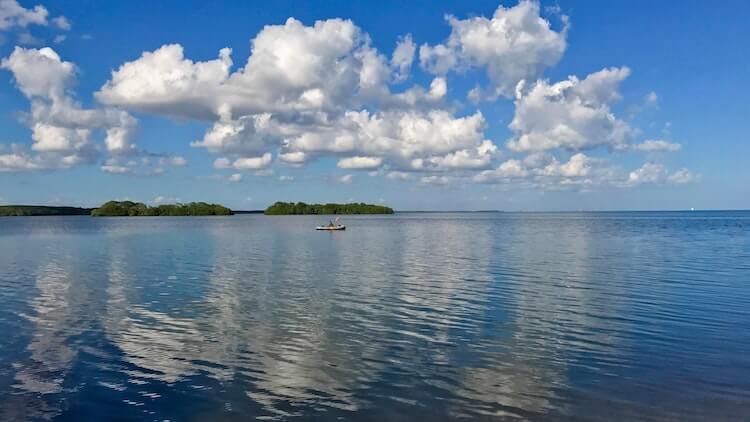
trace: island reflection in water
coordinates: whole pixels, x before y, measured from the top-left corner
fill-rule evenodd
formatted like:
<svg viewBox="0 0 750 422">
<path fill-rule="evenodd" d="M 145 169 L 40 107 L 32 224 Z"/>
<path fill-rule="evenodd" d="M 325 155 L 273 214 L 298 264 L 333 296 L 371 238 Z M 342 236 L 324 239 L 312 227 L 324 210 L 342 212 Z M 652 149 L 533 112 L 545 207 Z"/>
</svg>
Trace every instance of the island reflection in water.
<svg viewBox="0 0 750 422">
<path fill-rule="evenodd" d="M 750 235 L 750 213 L 648 213 L 502 214 L 404 214 L 347 218 L 347 233 L 322 233 L 311 230 L 319 221 L 313 217 L 270 217 L 251 215 L 230 217 L 98 219 L 83 217 L 0 219 L 0 307 L 0 332 L 9 333 L 0 343 L 0 419 L 105 419 L 112 415 L 150 420 L 216 420 L 237 418 L 403 420 L 426 419 L 622 419 L 737 420 L 750 411 Z"/>
</svg>

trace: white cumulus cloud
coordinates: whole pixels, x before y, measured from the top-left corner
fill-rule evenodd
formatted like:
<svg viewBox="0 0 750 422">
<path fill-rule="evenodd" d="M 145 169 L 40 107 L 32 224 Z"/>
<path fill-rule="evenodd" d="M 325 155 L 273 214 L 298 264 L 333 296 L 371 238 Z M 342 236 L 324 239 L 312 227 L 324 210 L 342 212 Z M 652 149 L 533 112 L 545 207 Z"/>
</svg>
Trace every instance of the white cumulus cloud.
<svg viewBox="0 0 750 422">
<path fill-rule="evenodd" d="M 50 48 L 26 49 L 18 47 L 0 63 L 0 67 L 13 73 L 15 84 L 31 103 L 30 111 L 21 118 L 31 131 L 30 147 L 0 152 L 0 171 L 64 168 L 102 160 L 101 171 L 122 174 L 155 174 L 187 164 L 183 156 L 146 153 L 134 144 L 138 126 L 130 111 L 202 122 L 206 131 L 189 140 L 191 146 L 215 154 L 214 168 L 229 170 L 219 180 L 238 181 L 248 172 L 258 176 L 273 176 L 275 163 L 298 167 L 321 158 L 333 159 L 341 170 L 366 170 L 371 176 L 441 185 L 457 182 L 510 183 L 553 189 L 562 187 L 635 186 L 644 183 L 686 183 L 697 178 L 685 168 L 673 173 L 652 161 L 628 173 L 599 155 L 614 151 L 622 153 L 680 150 L 680 144 L 654 139 L 633 143 L 640 131 L 615 115 L 612 105 L 621 100 L 620 86 L 631 71 L 626 66 L 606 68 L 580 79 L 573 75 L 556 83 L 542 78 L 545 70 L 558 62 L 567 48 L 568 18 L 553 7 L 553 22 L 543 17 L 538 2 L 523 0 L 513 7 L 499 6 L 491 17 L 446 18 L 451 33 L 443 43 L 418 45 L 410 33 L 398 38 L 391 54 L 380 53 L 367 33 L 348 19 L 326 19 L 307 25 L 292 17 L 280 24 L 264 26 L 252 39 L 250 55 L 236 64 L 228 47 L 219 50 L 214 59 L 191 60 L 190 47 L 175 43 L 144 52 L 117 67 L 93 97 L 103 105 L 83 108 L 72 90 L 79 70 Z M 504 101 L 513 97 L 515 109 L 505 152 L 484 134 L 488 124 L 480 110 L 466 110 L 460 102 L 465 96 L 472 104 L 483 100 Z M 49 18 L 46 9 L 25 9 L 12 0 L 0 0 L 0 25 L 23 29 L 32 24 L 53 25 L 59 30 L 71 29 L 66 17 Z M 455 92 L 467 84 L 452 84 L 452 74 L 467 71 L 487 72 L 488 87 L 472 81 L 467 92 Z M 406 86 L 417 54 L 421 68 L 434 76 L 428 86 L 416 82 Z M 331 181 L 352 182 L 353 174 L 331 177 Z M 659 98 L 651 91 L 643 101 L 654 106 Z"/>
<path fill-rule="evenodd" d="M 517 88 L 514 117 L 509 126 L 515 135 L 507 144 L 508 148 L 514 151 L 542 151 L 560 148 L 573 149 L 586 149 L 602 145 L 606 145 L 616 149 L 624 148 L 633 133 L 633 129 L 625 122 L 619 119 L 610 111 L 609 104 L 621 98 L 618 89 L 620 82 L 630 74 L 629 68 L 609 68 L 591 74 L 581 81 L 573 75 L 566 80 L 552 84 L 543 79 L 527 87 L 523 82 Z"/>
<path fill-rule="evenodd" d="M 424 45 L 420 46 L 420 62 L 423 68 L 435 74 L 443 74 L 458 67 L 484 67 L 493 86 L 495 95 L 511 96 L 518 81 L 538 78 L 544 69 L 557 63 L 566 49 L 567 18 L 562 16 L 564 26 L 561 31 L 555 31 L 549 22 L 540 16 L 540 8 L 538 2 L 529 0 L 522 0 L 516 6 L 508 8 L 499 6 L 491 18 L 475 17 L 463 20 L 447 15 L 447 20 L 452 30 L 446 43 L 434 46 Z"/>
<path fill-rule="evenodd" d="M 32 132 L 32 150 L 45 154 L 39 160 L 51 168 L 66 167 L 80 163 L 91 162 L 97 157 L 96 149 L 90 140 L 93 131 L 114 126 L 121 122 L 111 122 L 112 113 L 103 111 L 82 109 L 70 96 L 67 91 L 74 81 L 75 68 L 72 63 L 63 61 L 55 51 L 47 47 L 40 49 L 26 49 L 17 46 L 10 56 L 0 61 L 0 68 L 8 70 L 12 73 L 17 87 L 31 102 L 31 112 L 25 117 Z"/>
<path fill-rule="evenodd" d="M 9 153 L 0 153 L 0 172 L 10 172 L 36 170 L 41 169 L 46 167 L 38 158 L 29 156 L 21 151 L 16 151 Z"/>
<path fill-rule="evenodd" d="M 265 168 L 271 163 L 272 157 L 271 153 L 266 153 L 261 156 L 257 157 L 241 158 L 237 159 L 232 163 L 232 167 L 238 170 L 256 170 Z"/>
<path fill-rule="evenodd" d="M 406 80 L 409 75 L 416 51 L 416 46 L 412 39 L 411 35 L 408 34 L 401 39 L 400 39 L 394 51 L 390 62 L 391 66 L 394 70 L 394 78 L 398 81 Z"/>
<path fill-rule="evenodd" d="M 10 30 L 16 27 L 24 28 L 30 25 L 47 25 L 48 10 L 43 5 L 37 5 L 30 9 L 25 8 L 19 4 L 16 0 L 0 0 L 0 31 Z"/>
<path fill-rule="evenodd" d="M 143 167 L 141 173 L 146 172 L 157 174 L 163 171 L 163 166 L 178 166 L 184 158 L 165 155 L 160 162 L 142 166 L 152 154 L 138 149 L 132 141 L 137 128 L 137 121 L 128 112 L 111 107 L 83 108 L 70 88 L 75 84 L 77 70 L 73 63 L 65 61 L 51 48 L 31 49 L 16 47 L 11 54 L 0 62 L 0 68 L 10 71 L 19 90 L 29 99 L 31 106 L 29 113 L 24 113 L 22 120 L 31 130 L 31 148 L 37 155 L 23 155 L 31 158 L 34 165 L 26 167 L 41 169 L 67 168 L 75 165 L 92 163 L 98 160 L 102 150 L 97 142 L 103 140 L 103 149 L 109 157 L 101 167 L 103 171 L 113 173 L 126 173 L 135 172 L 137 167 Z M 142 156 L 146 161 L 132 160 L 137 156 Z"/>
<path fill-rule="evenodd" d="M 627 179 L 624 184 L 627 186 L 632 186 L 644 184 L 660 184 L 664 183 L 681 184 L 689 183 L 697 180 L 697 177 L 686 169 L 681 169 L 671 174 L 664 165 L 652 162 L 647 162 L 637 169 L 630 172 Z"/>
<path fill-rule="evenodd" d="M 338 167 L 344 169 L 373 169 L 379 167 L 382 163 L 382 158 L 378 157 L 354 156 L 355 157 L 350 157 L 339 160 L 337 164 Z"/>
<path fill-rule="evenodd" d="M 407 168 L 417 170 L 427 170 L 430 166 L 439 167 L 440 162 L 450 162 L 455 167 L 460 167 L 465 163 L 470 167 L 476 167 L 476 159 L 483 161 L 497 149 L 491 143 L 483 138 L 484 118 L 480 112 L 464 117 L 456 118 L 446 111 L 434 110 L 427 113 L 402 111 L 383 112 L 372 114 L 366 111 L 356 112 L 348 112 L 334 125 L 316 132 L 307 132 L 285 141 L 284 148 L 285 153 L 303 151 L 306 155 L 325 154 L 354 154 L 365 157 L 382 157 L 382 162 L 398 168 Z"/>
<path fill-rule="evenodd" d="M 60 16 L 52 19 L 53 24 L 60 29 L 66 31 L 70 30 L 72 27 L 72 25 L 68 19 L 64 16 Z"/>
</svg>

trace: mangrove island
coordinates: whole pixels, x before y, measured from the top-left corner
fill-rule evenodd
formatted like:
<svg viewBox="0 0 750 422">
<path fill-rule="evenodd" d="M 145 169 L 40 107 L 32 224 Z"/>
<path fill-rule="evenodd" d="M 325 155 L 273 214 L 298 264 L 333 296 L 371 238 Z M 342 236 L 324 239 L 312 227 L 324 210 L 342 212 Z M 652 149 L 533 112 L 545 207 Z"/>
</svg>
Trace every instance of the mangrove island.
<svg viewBox="0 0 750 422">
<path fill-rule="evenodd" d="M 335 204 L 337 203 L 317 204 L 307 204 L 303 202 L 292 203 L 282 202 L 276 202 L 265 210 L 265 215 L 297 215 L 320 214 L 393 214 L 395 210 L 386 206 L 361 203 Z"/>
<path fill-rule="evenodd" d="M 196 202 L 160 205 L 156 206 L 149 206 L 143 203 L 130 201 L 109 201 L 102 205 L 102 206 L 91 211 L 90 215 L 97 217 L 104 216 L 227 216 L 233 214 L 232 210 L 226 207 L 216 204 L 211 204 L 203 202 Z"/>
<path fill-rule="evenodd" d="M 89 208 L 85 208 L 62 206 L 46 206 L 24 205 L 8 205 L 4 206 L 0 206 L 0 216 L 62 216 L 85 215 L 90 215 L 93 209 Z"/>
</svg>

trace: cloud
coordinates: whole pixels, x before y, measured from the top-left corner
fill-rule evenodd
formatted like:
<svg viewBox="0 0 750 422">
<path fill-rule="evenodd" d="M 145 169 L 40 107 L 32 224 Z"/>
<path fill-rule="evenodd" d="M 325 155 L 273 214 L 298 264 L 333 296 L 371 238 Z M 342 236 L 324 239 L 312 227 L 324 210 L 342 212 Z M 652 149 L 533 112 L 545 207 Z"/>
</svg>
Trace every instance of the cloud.
<svg viewBox="0 0 750 422">
<path fill-rule="evenodd" d="M 480 112 L 468 116 L 456 118 L 445 110 L 433 110 L 426 113 L 413 111 L 391 111 L 372 114 L 366 111 L 350 111 L 333 124 L 316 132 L 308 131 L 296 137 L 285 139 L 282 151 L 286 153 L 303 152 L 306 158 L 321 154 L 353 154 L 360 157 L 381 158 L 381 163 L 385 163 L 394 168 L 417 170 L 439 170 L 446 167 L 476 166 L 476 159 L 484 163 L 496 149 L 492 143 L 483 138 L 484 118 Z M 351 166 L 363 160 L 342 160 L 342 164 Z M 369 160 L 372 165 L 375 160 Z"/>
<path fill-rule="evenodd" d="M 481 90 L 479 86 L 476 86 L 467 92 L 467 98 L 471 103 L 475 104 L 478 104 L 481 99 Z"/>
<path fill-rule="evenodd" d="M 260 169 L 253 172 L 253 175 L 261 177 L 269 177 L 274 175 L 275 173 L 273 169 L 269 168 L 262 168 L 264 169 Z"/>
<path fill-rule="evenodd" d="M 266 168 L 271 163 L 272 157 L 271 153 L 266 153 L 261 156 L 248 158 L 241 158 L 234 160 L 234 162 L 225 157 L 219 158 L 214 161 L 213 166 L 218 169 L 228 169 L 233 168 L 237 170 L 254 170 Z"/>
<path fill-rule="evenodd" d="M 633 186 L 650 183 L 651 184 L 661 184 L 665 183 L 680 184 L 686 184 L 697 180 L 697 177 L 686 169 L 682 169 L 670 174 L 664 166 L 660 164 L 651 162 L 647 162 L 637 169 L 630 172 L 627 179 L 624 184 L 627 186 Z"/>
<path fill-rule="evenodd" d="M 89 143 L 89 138 L 92 130 L 84 128 L 71 128 L 55 126 L 44 123 L 35 123 L 32 129 L 32 139 L 34 142 L 32 149 L 38 151 L 55 152 L 76 151 L 85 148 Z"/>
<path fill-rule="evenodd" d="M 36 46 L 41 45 L 45 42 L 41 39 L 32 35 L 31 33 L 27 32 L 23 32 L 18 35 L 17 43 L 21 45 L 30 46 Z"/>
<path fill-rule="evenodd" d="M 165 157 L 161 157 L 159 160 L 159 165 L 165 166 L 183 167 L 187 165 L 187 161 L 184 157 L 180 156 L 169 156 Z"/>
<path fill-rule="evenodd" d="M 32 138 L 36 143 L 33 148 L 37 150 L 64 150 L 77 149 L 88 143 L 88 137 L 93 129 L 106 129 L 108 138 L 107 143 L 113 149 L 125 148 L 129 137 L 129 131 L 135 127 L 135 120 L 126 113 L 112 109 L 82 109 L 67 92 L 75 80 L 76 69 L 72 63 L 63 61 L 55 51 L 48 47 L 40 49 L 27 49 L 16 47 L 11 55 L 0 62 L 0 68 L 12 71 L 18 89 L 31 101 L 30 125 L 33 131 Z"/>
<path fill-rule="evenodd" d="M 52 48 L 26 49 L 17 46 L 10 56 L 0 61 L 0 68 L 12 71 L 17 88 L 31 101 L 31 112 L 25 117 L 32 132 L 32 150 L 45 153 L 45 157 L 40 157 L 39 162 L 44 163 L 46 168 L 55 168 L 68 167 L 74 164 L 91 162 L 97 157 L 96 148 L 89 142 L 93 130 L 102 126 L 99 116 L 93 116 L 94 112 L 80 109 L 66 93 L 74 81 L 75 69 L 72 63 L 63 61 Z M 56 164 L 55 157 L 60 161 Z"/>
<path fill-rule="evenodd" d="M 428 92 L 417 88 L 398 94 L 391 93 L 387 82 L 404 78 L 408 72 L 414 47 L 409 35 L 401 39 L 390 61 L 370 45 L 370 38 L 349 20 L 333 19 L 318 21 L 312 26 L 306 26 L 294 18 L 289 18 L 284 25 L 269 25 L 263 28 L 252 41 L 252 51 L 243 67 L 231 73 L 231 49 L 221 49 L 218 59 L 198 62 L 185 58 L 183 46 L 177 44 L 165 45 L 152 52 L 144 52 L 140 58 L 124 64 L 112 73 L 112 77 L 95 95 L 102 103 L 162 115 L 211 120 L 219 116 L 226 121 L 239 120 L 245 116 L 270 113 L 281 123 L 296 124 L 326 119 L 329 115 L 368 104 L 384 105 L 391 108 L 434 102 L 443 99 L 439 92 Z"/>
<path fill-rule="evenodd" d="M 662 140 L 647 140 L 641 143 L 633 145 L 632 147 L 634 150 L 648 152 L 676 152 L 681 149 L 681 145 L 678 143 L 672 143 L 668 141 Z"/>
<path fill-rule="evenodd" d="M 145 52 L 138 60 L 126 63 L 112 73 L 112 77 L 95 95 L 98 100 L 104 103 L 141 111 L 180 117 L 199 118 L 217 113 L 219 104 L 214 100 L 221 82 L 227 79 L 232 62 L 230 57 L 231 51 L 228 47 L 221 50 L 216 60 L 195 63 L 184 58 L 183 47 L 177 44 L 163 46 L 153 52 Z"/>
<path fill-rule="evenodd" d="M 610 104 L 620 99 L 618 88 L 621 81 L 628 77 L 630 71 L 627 67 L 605 69 L 591 74 L 581 81 L 573 75 L 566 80 L 552 84 L 542 79 L 529 86 L 521 82 L 517 89 L 515 104 L 515 115 L 509 127 L 514 133 L 514 137 L 507 143 L 508 148 L 514 151 L 542 151 L 562 148 L 574 150 L 587 149 L 602 145 L 606 145 L 616 149 L 624 148 L 634 131 L 627 123 L 615 117 L 609 108 Z"/>
<path fill-rule="evenodd" d="M 56 44 L 60 44 L 64 42 L 66 40 L 67 36 L 63 34 L 59 34 L 61 35 L 56 35 L 53 41 Z"/>
<path fill-rule="evenodd" d="M 233 173 L 235 174 L 230 175 L 228 179 L 231 182 L 240 182 L 242 179 L 242 174 L 238 173 Z"/>
<path fill-rule="evenodd" d="M 232 166 L 236 169 L 240 170 L 257 169 L 261 169 L 267 167 L 271 162 L 272 157 L 271 153 L 266 153 L 259 157 L 245 158 L 240 158 L 234 161 Z"/>
<path fill-rule="evenodd" d="M 16 27 L 25 28 L 31 25 L 47 25 L 47 18 L 49 13 L 45 7 L 37 4 L 33 9 L 27 9 L 22 6 L 15 0 L 0 0 L 0 31 L 5 31 L 10 30 Z"/>
<path fill-rule="evenodd" d="M 62 30 L 69 31 L 72 27 L 72 25 L 68 19 L 64 16 L 60 16 L 52 19 L 52 23 L 58 28 Z"/>
<path fill-rule="evenodd" d="M 29 151 L 28 148 L 18 144 L 10 144 L 10 151 L 5 151 L 4 146 L 0 144 L 0 172 L 32 171 L 37 170 L 46 170 L 65 169 L 78 165 L 92 162 L 96 152 L 87 149 L 80 151 L 67 151 L 61 152 L 55 151 L 51 152 L 45 151 L 38 152 L 34 151 Z"/>
<path fill-rule="evenodd" d="M 429 176 L 423 176 L 419 179 L 420 183 L 426 184 L 439 185 L 445 185 L 449 184 L 452 180 L 450 177 L 441 175 L 431 175 Z"/>
<path fill-rule="evenodd" d="M 415 167 L 422 168 L 426 163 L 426 168 L 434 170 L 459 169 L 465 169 L 480 168 L 488 166 L 498 149 L 490 140 L 483 140 L 477 147 L 473 148 L 459 150 L 442 156 L 433 156 L 418 162 L 423 163 Z"/>
<path fill-rule="evenodd" d="M 293 152 L 288 152 L 279 154 L 279 159 L 284 163 L 296 165 L 304 163 L 307 158 L 306 154 L 301 151 L 297 151 Z"/>
<path fill-rule="evenodd" d="M 379 167 L 383 161 L 381 157 L 376 157 L 354 156 L 355 157 L 350 157 L 339 160 L 337 164 L 338 167 L 344 169 L 373 169 Z"/>
<path fill-rule="evenodd" d="M 145 176 L 152 176 L 164 174 L 168 167 L 182 167 L 187 165 L 187 161 L 184 157 L 169 155 L 161 155 L 144 152 L 140 152 L 132 155 L 114 155 L 107 159 L 100 168 L 102 171 L 113 174 L 121 174 Z"/>
<path fill-rule="evenodd" d="M 413 174 L 409 173 L 410 172 L 396 171 L 391 171 L 386 174 L 384 178 L 395 181 L 406 181 L 411 180 L 414 178 Z"/>
<path fill-rule="evenodd" d="M 537 173 L 543 176 L 554 177 L 566 177 L 570 178 L 579 177 L 585 177 L 591 175 L 596 161 L 582 153 L 578 153 L 570 157 L 568 161 L 564 163 L 560 163 L 554 158 L 546 165 L 537 171 Z"/>
<path fill-rule="evenodd" d="M 37 97 L 53 100 L 62 100 L 65 96 L 65 90 L 71 86 L 75 78 L 76 67 L 70 62 L 62 61 L 59 55 L 52 49 L 48 47 L 40 49 L 26 49 L 17 46 L 10 56 L 0 61 L 0 68 L 12 71 L 17 86 L 26 97 L 31 98 Z"/>
<path fill-rule="evenodd" d="M 390 62 L 391 66 L 394 70 L 394 79 L 397 81 L 402 81 L 407 79 L 409 75 L 416 51 L 416 46 L 412 39 L 411 34 L 408 34 L 399 40 L 393 54 Z"/>
<path fill-rule="evenodd" d="M 529 172 L 518 159 L 512 159 L 501 163 L 496 169 L 483 171 L 475 176 L 474 177 L 474 181 L 485 183 L 492 182 L 510 181 L 511 179 L 523 178 L 527 176 Z"/>
<path fill-rule="evenodd" d="M 452 49 L 441 44 L 432 47 L 424 43 L 419 50 L 420 64 L 428 72 L 438 75 L 444 75 L 457 66 L 459 57 L 456 52 Z"/>
<path fill-rule="evenodd" d="M 271 115 L 265 114 L 244 116 L 237 119 L 232 119 L 227 111 L 221 113 L 222 117 L 206 132 L 202 140 L 190 144 L 195 147 L 203 147 L 213 152 L 243 155 L 249 154 L 254 155 L 269 150 L 279 138 L 270 133 Z"/>
<path fill-rule="evenodd" d="M 14 144 L 12 152 L 0 154 L 0 172 L 8 172 L 61 169 L 69 168 L 78 165 L 92 162 L 91 157 L 79 152 L 69 153 L 39 153 L 33 154 Z"/>
<path fill-rule="evenodd" d="M 682 184 L 696 181 L 697 177 L 684 168 L 671 174 L 663 164 L 648 162 L 630 172 L 623 171 L 619 166 L 613 165 L 604 159 L 591 157 L 579 152 L 569 157 L 567 161 L 560 161 L 554 156 L 544 153 L 536 153 L 526 156 L 523 160 L 515 159 L 506 160 L 494 169 L 483 171 L 473 176 L 472 180 L 479 183 L 500 184 L 513 183 L 517 185 L 529 186 L 545 190 L 576 189 L 592 189 L 598 187 L 615 187 L 624 188 L 647 184 Z"/>
<path fill-rule="evenodd" d="M 516 6 L 508 8 L 499 6 L 491 18 L 475 17 L 461 20 L 449 15 L 446 19 L 451 27 L 451 33 L 446 43 L 433 46 L 425 44 L 420 47 L 420 64 L 426 70 L 435 74 L 442 75 L 454 69 L 477 67 L 485 68 L 493 87 L 493 95 L 512 96 L 515 86 L 522 80 L 535 79 L 540 76 L 544 69 L 557 63 L 566 49 L 567 16 L 561 15 L 564 28 L 558 32 L 552 29 L 550 22 L 540 17 L 540 8 L 536 1 L 522 0 Z"/>
<path fill-rule="evenodd" d="M 101 102 L 161 114 L 210 119 L 223 109 L 240 116 L 262 112 L 301 113 L 314 110 L 327 110 L 351 103 L 356 95 L 364 95 L 366 90 L 376 91 L 387 81 L 389 69 L 386 59 L 369 46 L 369 40 L 351 21 L 339 19 L 318 21 L 311 27 L 306 26 L 292 17 L 283 25 L 268 25 L 252 40 L 252 52 L 244 67 L 230 75 L 231 49 L 221 49 L 218 59 L 204 62 L 194 62 L 185 58 L 182 46 L 176 44 L 164 46 L 153 52 L 146 52 L 137 60 L 122 65 L 96 95 Z"/>
<path fill-rule="evenodd" d="M 446 18 L 451 33 L 443 43 L 417 46 L 411 34 L 398 38 L 391 54 L 383 54 L 373 46 L 370 36 L 348 19 L 326 19 L 307 25 L 291 17 L 281 25 L 267 25 L 251 39 L 251 52 L 244 62 L 234 63 L 231 48 L 220 49 L 214 58 L 193 61 L 181 44 L 169 44 L 145 52 L 113 70 L 110 77 L 93 96 L 103 105 L 84 109 L 72 91 L 78 71 L 74 64 L 61 59 L 53 49 L 16 49 L 0 65 L 13 73 L 16 85 L 31 102 L 30 111 L 21 118 L 31 131 L 31 147 L 4 153 L 3 169 L 63 168 L 101 160 L 101 171 L 124 174 L 159 174 L 169 167 L 187 165 L 183 157 L 153 154 L 140 150 L 133 142 L 138 126 L 130 111 L 201 122 L 206 130 L 189 144 L 215 155 L 214 168 L 228 170 L 221 180 L 229 180 L 248 171 L 257 176 L 273 176 L 275 162 L 297 167 L 322 158 L 334 159 L 339 169 L 368 171 L 370 175 L 393 180 L 413 180 L 435 185 L 458 182 L 509 183 L 552 189 L 563 187 L 632 186 L 642 183 L 677 183 L 695 178 L 686 170 L 673 173 L 644 168 L 628 172 L 589 151 L 596 148 L 624 152 L 676 151 L 680 145 L 657 139 L 631 143 L 639 132 L 612 112 L 613 104 L 622 99 L 619 88 L 631 71 L 626 67 L 606 68 L 580 79 L 575 76 L 557 82 L 541 79 L 545 70 L 559 61 L 567 47 L 567 17 L 552 9 L 560 25 L 541 17 L 539 3 L 523 0 L 513 7 L 499 6 L 492 17 Z M 459 102 L 465 95 L 470 101 L 514 99 L 515 110 L 506 152 L 484 134 L 488 124 L 481 111 L 468 110 Z M 449 85 L 448 74 L 475 69 L 487 72 L 489 87 L 471 83 L 469 92 L 453 92 L 466 84 Z M 428 86 L 416 83 L 400 87 L 410 76 L 417 51 L 421 68 L 434 75 Z M 49 21 L 64 31 L 68 20 L 60 16 Z M 658 96 L 651 92 L 644 101 L 656 103 Z"/>
<path fill-rule="evenodd" d="M 664 166 L 660 164 L 648 162 L 639 168 L 630 172 L 626 183 L 629 185 L 634 185 L 646 183 L 661 183 L 666 177 L 666 170 Z"/>
<path fill-rule="evenodd" d="M 349 174 L 341 176 L 337 179 L 340 183 L 347 184 L 351 184 L 353 180 L 353 175 Z"/>
<path fill-rule="evenodd" d="M 435 77 L 428 90 L 417 85 L 395 95 L 388 87 L 389 80 L 403 78 L 408 71 L 415 47 L 409 35 L 401 39 L 390 61 L 371 46 L 369 37 L 350 21 L 338 19 L 319 21 L 309 27 L 290 17 L 285 24 L 266 26 L 252 41 L 252 52 L 243 68 L 231 73 L 231 50 L 222 48 L 216 60 L 195 62 L 186 58 L 182 46 L 175 44 L 163 46 L 119 67 L 95 95 L 102 103 L 149 113 L 214 122 L 202 138 L 191 144 L 235 159 L 256 157 L 281 147 L 280 161 L 298 165 L 313 157 L 303 145 L 320 142 L 328 136 L 339 135 L 339 141 L 352 134 L 358 123 L 355 113 L 366 112 L 365 105 L 394 113 L 383 118 L 416 113 L 431 116 L 426 110 L 440 104 L 448 91 L 445 79 Z M 313 152 L 337 150 L 335 144 L 323 148 L 312 148 Z"/>
<path fill-rule="evenodd" d="M 97 144 L 96 139 L 103 139 L 104 150 L 109 157 L 101 167 L 102 171 L 121 174 L 135 172 L 157 174 L 163 172 L 163 166 L 175 166 L 185 159 L 181 157 L 162 156 L 160 162 L 143 165 L 152 154 L 137 148 L 132 141 L 137 128 L 137 121 L 127 112 L 110 107 L 94 108 L 84 108 L 76 101 L 71 89 L 76 79 L 77 69 L 73 63 L 65 61 L 51 48 L 31 49 L 16 47 L 11 54 L 0 62 L 0 68 L 11 71 L 17 88 L 30 100 L 30 111 L 22 115 L 22 120 L 31 130 L 31 149 L 40 156 L 25 155 L 33 165 L 25 168 L 46 169 L 67 168 L 75 165 L 92 163 L 98 160 L 102 150 Z M 131 160 L 136 156 L 144 157 L 145 161 Z"/>
<path fill-rule="evenodd" d="M 219 158 L 215 160 L 213 164 L 214 168 L 221 169 L 227 169 L 231 168 L 231 162 L 229 159 L 225 158 Z"/>
<path fill-rule="evenodd" d="M 0 153 L 0 172 L 10 172 L 23 171 L 36 170 L 44 168 L 43 164 L 37 159 L 35 159 L 19 152 L 14 152 L 12 153 Z"/>
<path fill-rule="evenodd" d="M 416 47 L 410 35 L 400 38 L 390 60 L 370 45 L 370 38 L 349 20 L 330 19 L 306 26 L 291 17 L 282 25 L 267 25 L 252 41 L 252 51 L 243 67 L 231 73 L 232 62 L 230 49 L 222 49 L 215 60 L 195 62 L 186 58 L 182 46 L 175 44 L 163 46 L 117 68 L 95 96 L 106 104 L 162 115 L 213 121 L 201 139 L 190 144 L 223 156 L 214 162 L 216 168 L 259 169 L 270 166 L 272 154 L 276 154 L 280 162 L 298 166 L 322 156 L 336 156 L 342 169 L 372 169 L 385 166 L 391 169 L 427 172 L 486 167 L 497 152 L 497 147 L 483 136 L 485 121 L 481 113 L 459 117 L 444 108 L 442 102 L 449 91 L 444 77 L 434 77 L 428 89 L 416 85 L 399 93 L 391 93 L 388 82 L 405 80 L 412 63 Z"/>
<path fill-rule="evenodd" d="M 117 174 L 129 174 L 133 173 L 133 168 L 129 166 L 119 164 L 117 160 L 113 159 L 108 159 L 100 168 L 101 170 L 108 173 Z"/>
<path fill-rule="evenodd" d="M 285 182 L 289 182 L 294 181 L 294 177 L 292 176 L 286 175 L 282 175 L 280 176 L 279 177 L 279 181 Z"/>
<path fill-rule="evenodd" d="M 699 176 L 692 173 L 684 168 L 670 174 L 667 178 L 667 181 L 674 184 L 685 184 L 694 182 L 699 180 L 700 178 Z"/>
</svg>

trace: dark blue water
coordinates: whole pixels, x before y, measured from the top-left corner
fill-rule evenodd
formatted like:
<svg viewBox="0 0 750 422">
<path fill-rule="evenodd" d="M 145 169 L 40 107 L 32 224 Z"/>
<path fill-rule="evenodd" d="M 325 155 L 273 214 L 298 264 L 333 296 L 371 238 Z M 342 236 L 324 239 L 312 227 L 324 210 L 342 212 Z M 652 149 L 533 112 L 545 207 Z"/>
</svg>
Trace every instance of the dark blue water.
<svg viewBox="0 0 750 422">
<path fill-rule="evenodd" d="M 327 218 L 244 216 L 203 218 L 104 218 L 74 217 L 0 218 L 0 420 L 249 420 L 527 420 L 742 420 L 750 416 L 750 212 L 691 213 L 449 214 L 406 214 L 345 218 L 347 232 L 317 232 L 311 229 Z"/>
</svg>

